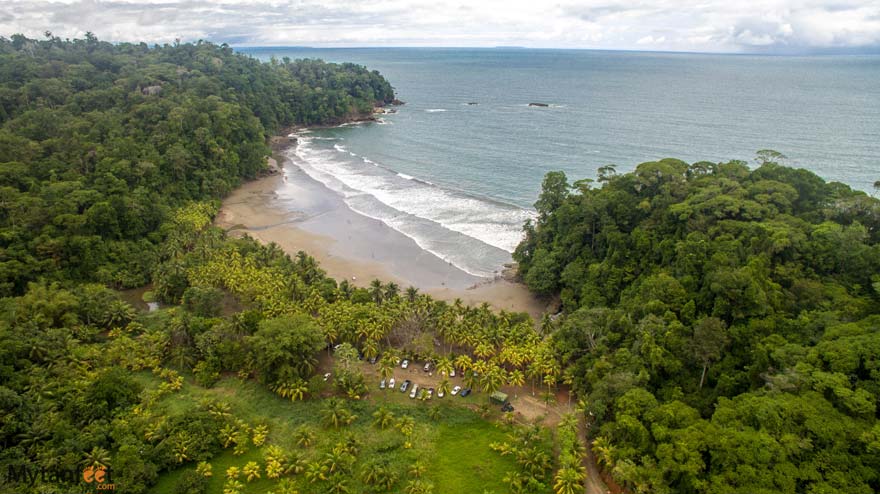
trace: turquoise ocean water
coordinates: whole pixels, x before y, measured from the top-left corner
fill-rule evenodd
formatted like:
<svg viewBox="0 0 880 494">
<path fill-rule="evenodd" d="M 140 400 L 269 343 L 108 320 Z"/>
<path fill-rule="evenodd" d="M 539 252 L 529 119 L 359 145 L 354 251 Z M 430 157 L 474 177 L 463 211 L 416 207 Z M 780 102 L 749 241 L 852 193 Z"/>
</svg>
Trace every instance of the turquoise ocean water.
<svg viewBox="0 0 880 494">
<path fill-rule="evenodd" d="M 530 216 L 544 173 L 563 169 L 571 179 L 595 177 L 597 167 L 612 163 L 625 172 L 642 162 L 671 156 L 690 161 L 752 160 L 756 150 L 770 148 L 788 155 L 791 164 L 869 192 L 880 177 L 880 56 L 788 57 L 517 49 L 378 49 L 240 48 L 255 57 L 320 58 L 329 61 L 359 63 L 382 72 L 407 104 L 377 124 L 355 125 L 306 133 L 291 157 L 306 173 L 343 197 L 352 209 L 380 220 L 414 239 L 423 248 L 473 274 L 491 275 L 506 261 L 521 236 L 521 223 Z M 547 103 L 549 107 L 529 107 L 530 102 Z"/>
</svg>

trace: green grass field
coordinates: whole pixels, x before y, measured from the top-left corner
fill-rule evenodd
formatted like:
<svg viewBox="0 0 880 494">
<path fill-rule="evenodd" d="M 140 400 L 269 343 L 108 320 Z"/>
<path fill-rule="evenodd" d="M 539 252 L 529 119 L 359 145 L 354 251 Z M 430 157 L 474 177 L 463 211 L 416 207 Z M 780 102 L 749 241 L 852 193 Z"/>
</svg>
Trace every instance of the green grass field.
<svg viewBox="0 0 880 494">
<path fill-rule="evenodd" d="M 507 431 L 504 426 L 483 419 L 465 405 L 473 400 L 456 398 L 434 399 L 426 403 L 408 399 L 403 392 L 374 390 L 365 400 L 348 402 L 348 406 L 359 418 L 349 426 L 336 430 L 323 428 L 320 423 L 321 399 L 292 402 L 276 396 L 257 383 L 230 377 L 222 380 L 213 388 L 207 389 L 197 386 L 189 378 L 181 391 L 164 397 L 158 404 L 168 415 L 179 414 L 206 398 L 218 399 L 229 403 L 233 415 L 253 425 L 263 423 L 269 426 L 269 435 L 265 445 L 276 444 L 292 452 L 299 452 L 309 460 L 318 457 L 343 438 L 353 434 L 363 445 L 354 466 L 350 486 L 353 493 L 372 492 L 359 482 L 360 467 L 368 460 L 385 459 L 398 474 L 400 479 L 392 492 L 404 492 L 410 466 L 420 459 L 428 468 L 423 477 L 433 483 L 437 494 L 468 494 L 488 492 L 503 493 L 506 489 L 501 480 L 507 472 L 515 467 L 514 461 L 491 451 L 488 446 L 491 442 L 503 440 Z M 263 449 L 251 445 L 247 453 L 236 457 L 229 448 L 224 450 L 209 461 L 214 469 L 207 491 L 211 494 L 222 494 L 225 470 L 231 466 L 243 467 L 248 461 L 256 461 L 264 467 Z M 382 430 L 372 426 L 372 413 L 383 404 L 398 417 L 409 414 L 416 422 L 411 449 L 405 449 L 403 436 L 393 428 Z M 178 469 L 163 473 L 151 491 L 160 494 L 171 494 L 181 473 L 196 466 L 189 462 Z M 317 434 L 317 444 L 305 449 L 296 445 L 293 439 L 294 430 L 302 424 L 308 424 Z M 272 491 L 277 481 L 267 479 L 263 471 L 263 478 L 246 484 L 243 493 L 263 493 Z M 324 492 L 328 486 L 320 482 L 311 485 L 302 475 L 293 476 L 301 493 Z M 154 386 L 158 383 L 152 375 L 143 373 L 138 376 L 145 386 Z M 428 410 L 435 406 L 439 408 L 440 419 L 429 419 Z"/>
</svg>

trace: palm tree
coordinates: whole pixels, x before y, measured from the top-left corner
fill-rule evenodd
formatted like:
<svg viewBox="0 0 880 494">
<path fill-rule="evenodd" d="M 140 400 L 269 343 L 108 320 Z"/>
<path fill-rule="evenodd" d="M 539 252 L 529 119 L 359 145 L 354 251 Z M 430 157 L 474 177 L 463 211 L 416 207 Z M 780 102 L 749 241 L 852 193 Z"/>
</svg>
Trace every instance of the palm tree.
<svg viewBox="0 0 880 494">
<path fill-rule="evenodd" d="M 303 425 L 303 426 L 298 427 L 294 434 L 295 442 L 300 446 L 306 448 L 310 447 L 315 442 L 316 438 L 316 434 L 307 426 Z"/>
<path fill-rule="evenodd" d="M 406 436 L 411 436 L 414 430 L 415 423 L 414 419 L 410 416 L 403 416 L 398 420 L 396 425 L 399 431 Z"/>
<path fill-rule="evenodd" d="M 405 489 L 406 494 L 432 494 L 434 489 L 432 483 L 419 479 L 409 480 Z"/>
<path fill-rule="evenodd" d="M 250 461 L 243 467 L 242 472 L 246 477 L 247 482 L 251 482 L 255 479 L 261 478 L 260 467 L 258 463 L 254 461 Z"/>
<path fill-rule="evenodd" d="M 136 312 L 134 308 L 129 304 L 121 300 L 113 300 L 109 305 L 105 313 L 104 318 L 105 326 L 109 328 L 124 326 L 134 319 Z"/>
<path fill-rule="evenodd" d="M 510 471 L 503 477 L 502 482 L 507 485 L 511 493 L 518 494 L 526 492 L 524 486 L 528 481 L 528 479 L 524 473 L 515 471 Z"/>
<path fill-rule="evenodd" d="M 436 367 L 437 372 L 442 376 L 449 376 L 454 367 L 452 362 L 450 358 L 446 357 L 443 357 L 438 360 Z"/>
<path fill-rule="evenodd" d="M 301 379 L 296 379 L 289 388 L 290 398 L 292 401 L 303 400 L 305 395 L 309 392 L 308 385 L 305 381 Z"/>
<path fill-rule="evenodd" d="M 422 461 L 417 461 L 411 465 L 409 469 L 408 474 L 412 477 L 419 478 L 427 471 L 427 467 Z"/>
<path fill-rule="evenodd" d="M 354 457 L 349 453 L 345 449 L 342 445 L 338 445 L 329 452 L 324 455 L 324 464 L 328 473 L 335 474 L 348 470 L 349 465 L 354 462 Z"/>
<path fill-rule="evenodd" d="M 432 420 L 434 421 L 438 421 L 441 417 L 440 407 L 438 406 L 432 406 L 428 411 L 428 417 Z"/>
<path fill-rule="evenodd" d="M 572 368 L 567 368 L 563 374 L 563 378 L 562 382 L 567 386 L 568 398 L 568 406 L 571 407 L 571 401 L 572 397 L 574 380 L 574 376 Z"/>
<path fill-rule="evenodd" d="M 326 474 L 326 469 L 325 465 L 321 462 L 314 461 L 309 463 L 305 470 L 305 477 L 310 483 L 314 483 L 318 481 L 322 481 L 327 479 Z"/>
<path fill-rule="evenodd" d="M 383 295 L 383 285 L 381 281 L 377 279 L 375 279 L 370 282 L 369 289 L 371 295 L 375 303 L 378 305 L 382 303 Z"/>
<path fill-rule="evenodd" d="M 399 285 L 393 282 L 389 282 L 385 287 L 384 294 L 384 298 L 388 300 L 392 300 L 396 298 L 399 294 L 400 290 Z"/>
<path fill-rule="evenodd" d="M 481 385 L 483 390 L 487 393 L 492 394 L 500 388 L 506 377 L 502 369 L 492 365 L 481 377 Z"/>
<path fill-rule="evenodd" d="M 485 342 L 480 342 L 474 350 L 474 355 L 478 357 L 483 359 L 487 359 L 493 355 L 495 349 L 489 344 Z"/>
<path fill-rule="evenodd" d="M 379 365 L 378 368 L 380 376 L 384 379 L 389 379 L 393 374 L 394 370 L 396 366 L 395 358 L 390 352 L 386 352 L 383 356 L 379 361 Z"/>
<path fill-rule="evenodd" d="M 510 386 L 519 387 L 525 385 L 525 376 L 523 372 L 519 369 L 515 369 L 509 373 L 507 381 Z"/>
<path fill-rule="evenodd" d="M 445 395 L 448 395 L 450 391 L 451 385 L 449 380 L 447 379 L 442 379 L 438 386 L 438 394 L 441 393 Z"/>
<path fill-rule="evenodd" d="M 378 356 L 379 350 L 377 341 L 373 339 L 366 339 L 363 343 L 362 348 L 362 352 L 365 357 L 370 359 Z"/>
<path fill-rule="evenodd" d="M 557 381 L 555 375 L 551 373 L 544 374 L 544 382 L 547 386 L 547 396 L 553 396 L 552 388 L 556 385 Z"/>
<path fill-rule="evenodd" d="M 98 469 L 103 468 L 109 468 L 111 459 L 109 453 L 106 449 L 96 446 L 90 452 L 85 455 L 84 466 L 91 467 Z"/>
<path fill-rule="evenodd" d="M 381 407 L 373 413 L 374 420 L 373 425 L 382 429 L 385 429 L 390 426 L 394 423 L 394 414 L 388 410 L 384 407 Z"/>
<path fill-rule="evenodd" d="M 459 369 L 462 372 L 466 374 L 468 373 L 472 366 L 472 362 L 470 357 L 466 355 L 459 355 L 455 360 L 455 367 Z"/>
<path fill-rule="evenodd" d="M 409 286 L 405 291 L 405 295 L 407 300 L 411 303 L 415 302 L 416 299 L 418 295 L 418 289 L 412 286 Z"/>
<path fill-rule="evenodd" d="M 307 461 L 299 454 L 294 454 L 289 458 L 287 467 L 284 469 L 285 473 L 290 474 L 296 475 L 301 473 L 306 470 L 307 465 Z"/>
<path fill-rule="evenodd" d="M 342 400 L 335 398 L 331 398 L 327 402 L 321 412 L 323 424 L 327 427 L 338 428 L 342 426 L 351 424 L 356 418 L 345 406 L 344 402 Z"/>
<path fill-rule="evenodd" d="M 585 478 L 583 467 L 565 467 L 558 470 L 555 477 L 554 490 L 554 494 L 574 494 L 583 492 L 583 481 Z"/>
<path fill-rule="evenodd" d="M 296 489 L 296 485 L 293 479 L 288 478 L 284 478 L 279 481 L 277 485 L 277 489 L 278 494 L 298 494 L 299 491 Z"/>
<path fill-rule="evenodd" d="M 353 288 L 350 283 L 346 280 L 342 280 L 338 286 L 338 291 L 340 298 L 346 300 L 350 300 L 353 290 Z"/>
<path fill-rule="evenodd" d="M 361 470 L 361 474 L 360 478 L 363 483 L 367 485 L 373 485 L 377 484 L 380 479 L 380 475 L 379 471 L 382 467 L 379 462 L 372 462 L 364 465 Z"/>
<path fill-rule="evenodd" d="M 463 378 L 465 385 L 469 388 L 475 387 L 479 380 L 476 372 L 472 371 L 466 371 Z"/>
<path fill-rule="evenodd" d="M 390 491 L 397 481 L 397 475 L 390 467 L 386 461 L 374 461 L 363 465 L 360 477 L 363 483 L 378 488 L 379 490 Z"/>
<path fill-rule="evenodd" d="M 611 468 L 614 463 L 614 456 L 615 452 L 613 446 L 607 438 L 603 436 L 599 436 L 592 442 L 592 449 L 596 456 L 598 463 L 607 468 Z"/>
</svg>

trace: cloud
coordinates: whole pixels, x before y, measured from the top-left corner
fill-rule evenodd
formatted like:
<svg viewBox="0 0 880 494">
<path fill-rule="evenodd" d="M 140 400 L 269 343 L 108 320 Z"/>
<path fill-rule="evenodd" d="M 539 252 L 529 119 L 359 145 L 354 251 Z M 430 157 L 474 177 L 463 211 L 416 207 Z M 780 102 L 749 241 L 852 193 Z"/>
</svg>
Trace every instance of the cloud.
<svg viewBox="0 0 880 494">
<path fill-rule="evenodd" d="M 16 32 L 39 37 L 46 29 L 61 37 L 79 37 L 89 30 L 105 40 L 163 42 L 204 39 L 240 45 L 383 46 L 477 46 L 520 45 L 538 47 L 753 52 L 880 51 L 880 3 L 876 0 L 765 0 L 761 3 L 730 0 L 702 0 L 686 3 L 670 0 L 558 0 L 553 5 L 532 0 L 433 0 L 377 0 L 373 1 L 315 0 L 5 0 L 0 7 L 0 34 L 8 36 Z"/>
</svg>

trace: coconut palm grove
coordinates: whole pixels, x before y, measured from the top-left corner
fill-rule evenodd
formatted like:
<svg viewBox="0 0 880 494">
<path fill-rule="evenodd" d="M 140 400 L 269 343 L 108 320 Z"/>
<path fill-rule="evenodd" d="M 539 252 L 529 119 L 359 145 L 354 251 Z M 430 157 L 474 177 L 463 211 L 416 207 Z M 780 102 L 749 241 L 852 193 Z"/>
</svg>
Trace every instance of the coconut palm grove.
<svg viewBox="0 0 880 494">
<path fill-rule="evenodd" d="M 86 492 L 195 494 L 394 493 L 418 494 L 551 493 L 869 494 L 880 491 L 880 204 L 876 197 L 790 166 L 775 150 L 759 151 L 755 162 L 685 162 L 674 158 L 640 164 L 627 174 L 603 166 L 596 181 L 548 173 L 515 256 L 518 278 L 549 306 L 542 317 L 438 299 L 378 278 L 365 286 L 331 278 L 308 252 L 293 253 L 213 226 L 222 198 L 244 182 L 266 174 L 271 138 L 291 127 L 343 124 L 396 101 L 393 88 L 380 74 L 358 65 L 287 59 L 262 62 L 211 42 L 152 45 L 47 36 L 0 38 L 0 479 L 0 493 L 35 494 Z"/>
</svg>

